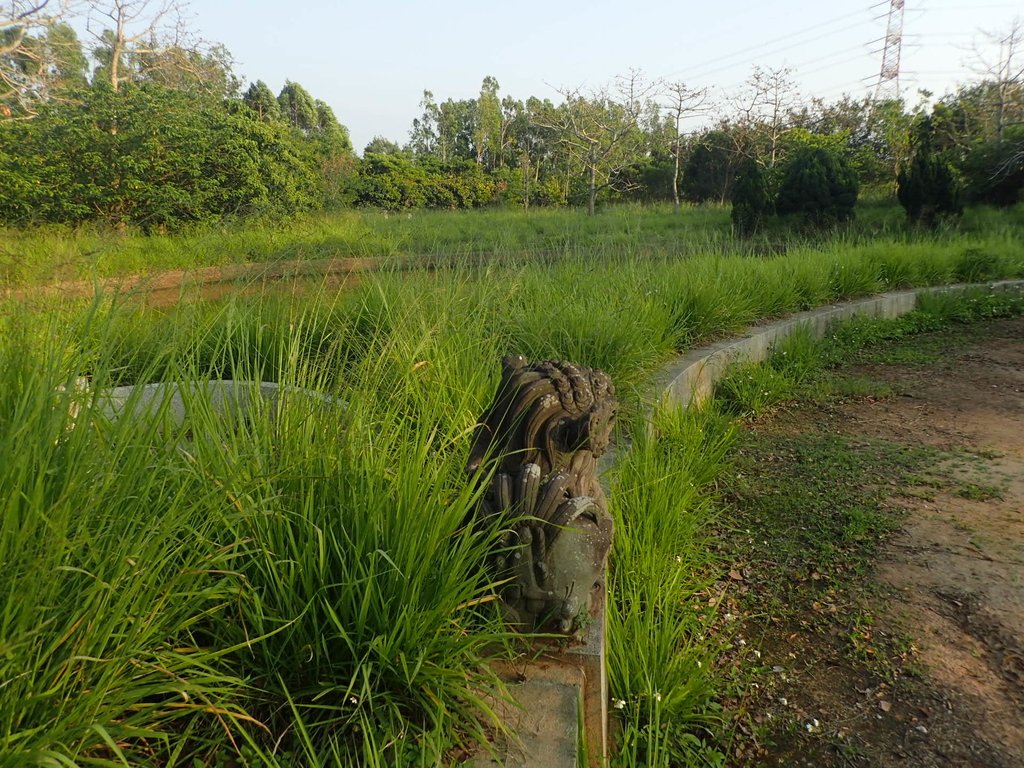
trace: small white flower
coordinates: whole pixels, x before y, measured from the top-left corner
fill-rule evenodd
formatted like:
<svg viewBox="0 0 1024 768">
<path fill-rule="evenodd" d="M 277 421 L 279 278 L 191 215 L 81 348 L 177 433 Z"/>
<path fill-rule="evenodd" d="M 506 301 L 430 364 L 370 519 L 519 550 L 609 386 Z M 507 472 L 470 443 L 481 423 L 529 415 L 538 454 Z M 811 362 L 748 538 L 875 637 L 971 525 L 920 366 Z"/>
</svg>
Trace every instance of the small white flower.
<svg viewBox="0 0 1024 768">
<path fill-rule="evenodd" d="M 613 707 L 618 710 L 621 710 L 625 708 L 626 702 L 621 699 L 613 699 Z"/>
<path fill-rule="evenodd" d="M 661 702 L 662 698 L 660 692 L 656 692 L 655 695 L 655 699 L 657 702 Z"/>
</svg>

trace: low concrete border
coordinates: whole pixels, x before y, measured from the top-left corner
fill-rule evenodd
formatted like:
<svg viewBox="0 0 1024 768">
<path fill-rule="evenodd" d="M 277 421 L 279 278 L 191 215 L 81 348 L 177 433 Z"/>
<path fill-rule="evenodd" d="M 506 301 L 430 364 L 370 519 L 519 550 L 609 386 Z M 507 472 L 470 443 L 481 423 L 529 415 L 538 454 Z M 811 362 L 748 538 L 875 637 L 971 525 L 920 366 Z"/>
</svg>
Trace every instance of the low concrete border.
<svg viewBox="0 0 1024 768">
<path fill-rule="evenodd" d="M 231 418 L 242 419 L 262 405 L 273 410 L 282 399 L 288 397 L 300 397 L 319 405 L 346 408 L 345 402 L 318 391 L 271 382 L 240 380 L 201 380 L 169 381 L 123 386 L 98 390 L 90 397 L 88 380 L 81 379 L 76 383 L 78 391 L 72 414 L 76 418 L 84 402 L 91 402 L 94 409 L 112 422 L 125 414 L 137 418 L 152 418 L 165 415 L 171 425 L 178 427 L 183 425 L 192 407 L 199 402 L 217 415 Z"/>
<path fill-rule="evenodd" d="M 886 293 L 871 297 L 822 307 L 792 315 L 782 320 L 752 328 L 743 336 L 692 350 L 667 366 L 653 378 L 652 392 L 655 404 L 687 407 L 708 399 L 713 393 L 715 384 L 723 378 L 730 367 L 739 362 L 760 362 L 767 359 L 774 347 L 794 331 L 808 329 L 817 337 L 822 337 L 835 322 L 859 315 L 894 318 L 908 313 L 916 309 L 920 295 L 962 292 L 981 289 L 995 292 L 1024 291 L 1024 280 L 1007 280 L 990 283 L 930 287 Z"/>
</svg>

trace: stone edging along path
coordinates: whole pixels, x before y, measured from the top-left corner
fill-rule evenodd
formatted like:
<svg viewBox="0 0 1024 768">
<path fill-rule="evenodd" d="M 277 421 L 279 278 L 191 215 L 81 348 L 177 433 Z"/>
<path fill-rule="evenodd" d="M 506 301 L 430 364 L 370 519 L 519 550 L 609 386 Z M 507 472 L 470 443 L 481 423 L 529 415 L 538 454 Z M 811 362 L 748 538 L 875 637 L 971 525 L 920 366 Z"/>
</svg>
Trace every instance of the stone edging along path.
<svg viewBox="0 0 1024 768">
<path fill-rule="evenodd" d="M 918 288 L 881 294 L 867 298 L 829 305 L 794 314 L 782 320 L 750 328 L 745 335 L 693 350 L 670 363 L 654 376 L 651 391 L 655 403 L 685 407 L 705 400 L 713 394 L 715 384 L 725 376 L 729 368 L 739 362 L 762 362 L 769 356 L 776 345 L 797 330 L 808 329 L 817 337 L 822 337 L 835 322 L 860 315 L 893 318 L 906 314 L 917 308 L 918 296 L 962 292 L 981 289 L 996 292 L 1024 292 L 1024 280 L 1007 280 L 988 283 L 962 284 Z"/>
</svg>

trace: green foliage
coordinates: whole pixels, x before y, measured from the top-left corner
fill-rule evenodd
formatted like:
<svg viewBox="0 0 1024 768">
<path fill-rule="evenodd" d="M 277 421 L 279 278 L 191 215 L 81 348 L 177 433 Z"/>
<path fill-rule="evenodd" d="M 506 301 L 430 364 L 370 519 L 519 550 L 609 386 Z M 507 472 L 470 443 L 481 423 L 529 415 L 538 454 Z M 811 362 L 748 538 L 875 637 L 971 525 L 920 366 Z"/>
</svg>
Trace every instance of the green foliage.
<svg viewBox="0 0 1024 768">
<path fill-rule="evenodd" d="M 930 118 L 922 117 L 914 128 L 913 153 L 909 166 L 900 170 L 898 177 L 897 197 L 911 222 L 928 227 L 935 227 L 942 221 L 960 217 L 964 211 L 960 198 L 960 185 L 951 166 L 935 149 L 933 143 L 934 129 Z"/>
<path fill-rule="evenodd" d="M 735 146 L 729 135 L 723 131 L 711 131 L 698 138 L 686 163 L 683 179 L 682 191 L 686 199 L 696 202 L 714 201 L 723 202 L 728 199 L 736 172 L 737 158 L 734 151 Z"/>
<path fill-rule="evenodd" d="M 22 224 L 49 222 L 72 223 L 98 218 L 117 226 L 132 224 L 151 231 L 173 228 L 186 223 L 257 213 L 291 213 L 318 207 L 321 193 L 316 160 L 308 145 L 298 140 L 283 125 L 260 121 L 250 111 L 227 110 L 217 101 L 198 100 L 185 92 L 154 85 L 124 85 L 117 92 L 101 84 L 92 87 L 81 102 L 47 104 L 33 121 L 0 124 L 1 146 L 17 149 L 0 152 L 0 220 Z"/>
<path fill-rule="evenodd" d="M 960 165 L 967 180 L 967 195 L 971 201 L 987 203 L 1002 207 L 1010 207 L 1024 200 L 1024 126 L 1011 126 L 1006 129 L 1003 141 L 987 141 L 976 144 Z"/>
<path fill-rule="evenodd" d="M 776 200 L 776 211 L 782 215 L 792 215 L 808 225 L 820 228 L 847 221 L 853 218 L 858 191 L 858 183 L 855 175 L 844 156 L 823 147 L 809 147 L 796 153 L 785 165 Z"/>
<path fill-rule="evenodd" d="M 417 207 L 448 209 L 477 207 L 492 202 L 496 191 L 493 179 L 474 163 L 451 166 L 429 166 L 400 155 L 382 155 L 370 153 L 364 156 L 355 181 L 355 202 L 393 212 Z"/>
<path fill-rule="evenodd" d="M 265 82 L 260 80 L 252 82 L 242 98 L 243 102 L 254 112 L 260 120 L 273 121 L 280 119 L 281 115 L 280 106 L 277 100 Z"/>
<path fill-rule="evenodd" d="M 758 164 L 752 159 L 748 159 L 737 176 L 732 195 L 732 207 L 731 216 L 734 229 L 741 237 L 749 237 L 757 231 L 763 218 L 771 212 L 771 203 L 766 181 Z"/>
<path fill-rule="evenodd" d="M 823 147 L 809 147 L 795 155 L 784 167 L 774 208 L 782 215 L 793 215 L 805 223 L 815 227 L 823 227 L 851 220 L 857 200 L 857 178 L 843 156 L 827 150 Z"/>
<path fill-rule="evenodd" d="M 278 102 L 282 119 L 293 128 L 305 132 L 315 131 L 319 126 L 319 117 L 316 104 L 313 98 L 306 89 L 299 84 L 289 80 L 287 80 L 278 96 Z"/>
</svg>

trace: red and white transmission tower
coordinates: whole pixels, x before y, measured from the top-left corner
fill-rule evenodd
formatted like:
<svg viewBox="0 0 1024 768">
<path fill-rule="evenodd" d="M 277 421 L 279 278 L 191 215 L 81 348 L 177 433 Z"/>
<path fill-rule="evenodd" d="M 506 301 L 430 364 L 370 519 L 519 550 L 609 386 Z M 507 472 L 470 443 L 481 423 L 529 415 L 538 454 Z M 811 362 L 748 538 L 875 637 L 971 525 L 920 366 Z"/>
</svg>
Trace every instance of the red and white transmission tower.
<svg viewBox="0 0 1024 768">
<path fill-rule="evenodd" d="M 881 67 L 875 94 L 875 102 L 898 99 L 900 95 L 899 90 L 899 75 L 904 13 L 904 0 L 891 0 Z"/>
</svg>

